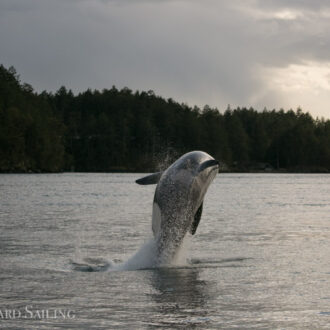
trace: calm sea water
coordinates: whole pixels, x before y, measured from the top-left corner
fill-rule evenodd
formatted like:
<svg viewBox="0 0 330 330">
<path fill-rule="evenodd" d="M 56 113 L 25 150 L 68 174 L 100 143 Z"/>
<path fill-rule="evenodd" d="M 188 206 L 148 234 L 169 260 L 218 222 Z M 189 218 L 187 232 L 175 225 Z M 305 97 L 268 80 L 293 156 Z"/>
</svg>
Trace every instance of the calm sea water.
<svg viewBox="0 0 330 330">
<path fill-rule="evenodd" d="M 212 184 L 206 196 L 202 218 L 196 235 L 188 241 L 181 254 L 189 260 L 180 266 L 158 269 L 112 271 L 115 265 L 119 265 L 140 250 L 135 262 L 138 266 L 141 258 L 148 258 L 149 244 L 140 249 L 151 237 L 151 214 L 154 186 L 139 186 L 134 183 L 139 174 L 54 174 L 50 175 L 0 175 L 0 328 L 53 329 L 59 328 L 82 329 L 133 329 L 174 328 L 216 329 L 246 328 L 257 329 L 330 328 L 330 175 L 220 174 Z"/>
</svg>

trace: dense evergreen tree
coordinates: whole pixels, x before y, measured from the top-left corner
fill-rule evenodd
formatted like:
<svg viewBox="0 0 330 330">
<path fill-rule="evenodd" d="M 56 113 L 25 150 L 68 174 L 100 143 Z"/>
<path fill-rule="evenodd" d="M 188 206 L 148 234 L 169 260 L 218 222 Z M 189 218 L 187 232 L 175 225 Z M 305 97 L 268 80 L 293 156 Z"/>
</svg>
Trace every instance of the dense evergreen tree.
<svg viewBox="0 0 330 330">
<path fill-rule="evenodd" d="M 155 95 L 153 91 L 133 93 L 129 88 L 119 90 L 115 87 L 98 91 L 89 90 L 76 95 L 62 86 L 55 94 L 44 92 L 37 94 L 30 85 L 22 83 L 14 68 L 7 69 L 0 65 L 0 172 L 49 172 L 73 170 L 78 171 L 150 171 L 164 168 L 175 158 L 185 152 L 198 149 L 208 152 L 227 166 L 228 170 L 245 171 L 262 169 L 267 162 L 276 170 L 303 171 L 330 171 L 330 120 L 315 119 L 300 109 L 296 111 L 257 111 L 251 108 L 227 109 L 223 114 L 217 110 L 206 106 L 202 109 L 178 103 L 171 99 L 166 100 Z"/>
<path fill-rule="evenodd" d="M 64 129 L 64 125 L 56 118 L 52 112 L 47 98 L 42 95 L 38 95 L 34 93 L 32 87 L 27 84 L 21 84 L 14 68 L 5 69 L 1 64 L 0 69 L 0 171 L 17 171 L 21 172 L 32 171 L 47 171 L 54 172 L 62 170 L 64 165 L 64 147 L 63 143 Z"/>
</svg>

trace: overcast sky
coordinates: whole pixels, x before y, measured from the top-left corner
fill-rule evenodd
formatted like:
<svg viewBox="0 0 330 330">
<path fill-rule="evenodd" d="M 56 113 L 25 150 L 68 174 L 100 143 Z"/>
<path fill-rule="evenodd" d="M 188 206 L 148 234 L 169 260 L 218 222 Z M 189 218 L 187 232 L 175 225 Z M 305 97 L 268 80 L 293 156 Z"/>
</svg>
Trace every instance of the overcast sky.
<svg viewBox="0 0 330 330">
<path fill-rule="evenodd" d="M 56 91 L 62 84 L 76 92 L 89 88 L 96 89 L 110 88 L 113 84 L 120 88 L 126 86 L 134 90 L 154 90 L 156 94 L 192 105 L 202 106 L 206 104 L 223 110 L 228 106 L 252 106 L 258 109 L 301 108 L 315 116 L 330 118 L 330 1 L 324 0 L 175 0 L 0 0 L 0 62 L 7 67 L 13 65 L 21 76 L 21 80 L 29 83 L 37 90 Z"/>
</svg>

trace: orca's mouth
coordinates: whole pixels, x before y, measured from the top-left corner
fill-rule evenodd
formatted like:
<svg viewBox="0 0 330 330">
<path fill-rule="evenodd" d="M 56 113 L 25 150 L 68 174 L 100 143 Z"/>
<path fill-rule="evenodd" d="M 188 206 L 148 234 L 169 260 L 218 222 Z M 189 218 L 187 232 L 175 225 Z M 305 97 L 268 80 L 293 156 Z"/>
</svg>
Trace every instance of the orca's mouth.
<svg viewBox="0 0 330 330">
<path fill-rule="evenodd" d="M 208 160 L 204 162 L 200 165 L 198 169 L 198 173 L 199 173 L 206 169 L 210 167 L 216 166 L 220 166 L 219 161 L 218 161 L 214 159 L 210 159 L 212 160 Z"/>
</svg>

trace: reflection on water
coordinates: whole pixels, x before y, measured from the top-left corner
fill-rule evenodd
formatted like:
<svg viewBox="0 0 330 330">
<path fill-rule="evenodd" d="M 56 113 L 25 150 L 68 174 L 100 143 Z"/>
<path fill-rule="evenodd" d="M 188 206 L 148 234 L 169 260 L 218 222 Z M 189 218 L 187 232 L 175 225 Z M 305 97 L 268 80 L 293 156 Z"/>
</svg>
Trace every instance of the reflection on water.
<svg viewBox="0 0 330 330">
<path fill-rule="evenodd" d="M 208 316 L 207 304 L 210 297 L 212 284 L 198 278 L 200 269 L 183 268 L 179 269 L 171 268 L 163 268 L 154 270 L 150 279 L 151 285 L 158 291 L 150 295 L 156 304 L 155 311 L 159 316 L 158 325 L 169 326 L 186 324 L 192 327 L 197 327 L 202 324 L 206 324 L 211 320 Z"/>
</svg>

